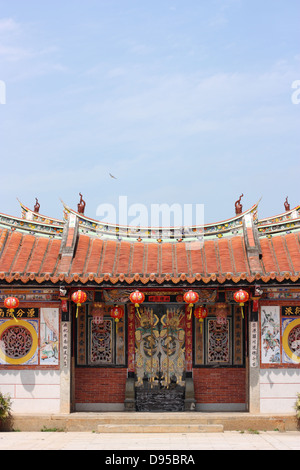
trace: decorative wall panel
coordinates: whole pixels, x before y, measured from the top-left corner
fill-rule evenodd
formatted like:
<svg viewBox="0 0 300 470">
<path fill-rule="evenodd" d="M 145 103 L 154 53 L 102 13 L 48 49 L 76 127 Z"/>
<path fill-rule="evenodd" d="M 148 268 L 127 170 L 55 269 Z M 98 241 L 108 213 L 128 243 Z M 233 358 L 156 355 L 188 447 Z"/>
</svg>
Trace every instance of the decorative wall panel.
<svg viewBox="0 0 300 470">
<path fill-rule="evenodd" d="M 230 342 L 229 323 L 229 319 L 228 319 L 221 323 L 214 319 L 209 319 L 207 327 L 208 329 L 207 354 L 207 363 L 212 364 L 216 363 L 229 364 L 231 360 L 230 353 Z"/>
<path fill-rule="evenodd" d="M 59 308 L 41 308 L 40 313 L 40 364 L 51 365 L 58 365 L 59 357 Z"/>
<path fill-rule="evenodd" d="M 15 365 L 34 365 L 38 364 L 38 320 L 32 319 L 34 320 L 18 320 L 18 323 L 14 320 L 0 320 L 0 364 Z"/>
<path fill-rule="evenodd" d="M 113 363 L 113 333 L 112 335 L 113 319 L 105 319 L 99 324 L 94 323 L 90 317 L 89 322 L 89 336 L 90 340 L 89 353 L 89 364 L 104 364 L 108 365 Z"/>
<path fill-rule="evenodd" d="M 280 306 L 262 306 L 261 309 L 261 362 L 264 364 L 269 364 L 280 363 L 281 359 L 280 354 Z"/>
<path fill-rule="evenodd" d="M 79 310 L 77 322 L 77 365 L 82 366 L 117 366 L 126 364 L 126 332 L 125 327 L 126 323 L 124 317 L 117 322 L 110 316 L 110 310 L 113 305 L 100 305 L 93 303 L 88 308 L 81 306 Z"/>
</svg>

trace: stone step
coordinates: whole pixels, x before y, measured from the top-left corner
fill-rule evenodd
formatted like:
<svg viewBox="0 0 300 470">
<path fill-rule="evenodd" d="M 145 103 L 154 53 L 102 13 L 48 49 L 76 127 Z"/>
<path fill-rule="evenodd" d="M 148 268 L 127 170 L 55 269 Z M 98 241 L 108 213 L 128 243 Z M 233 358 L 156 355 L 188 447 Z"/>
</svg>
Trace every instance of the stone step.
<svg viewBox="0 0 300 470">
<path fill-rule="evenodd" d="M 179 426 L 189 425 L 193 426 L 214 425 L 222 425 L 225 431 L 265 430 L 294 431 L 298 430 L 298 422 L 294 413 L 286 414 L 253 414 L 241 412 L 230 413 L 226 412 L 207 413 L 199 412 L 169 413 L 107 412 L 77 412 L 68 414 L 13 414 L 10 425 L 12 429 L 23 431 L 39 431 L 43 429 L 57 429 L 72 432 L 97 432 L 97 427 L 101 425 L 117 425 L 120 431 L 120 426 L 133 425 L 151 426 L 152 425 L 163 425 L 167 428 L 167 432 L 171 432 L 170 428 L 175 425 Z"/>
<path fill-rule="evenodd" d="M 221 424 L 222 420 L 210 417 L 202 417 L 201 415 L 194 413 L 190 414 L 168 413 L 130 413 L 128 414 L 124 413 L 122 414 L 105 414 L 98 416 L 99 424 L 134 425 L 140 424 L 151 425 L 159 424 L 176 425 L 186 425 L 191 424 L 204 425 Z"/>
<path fill-rule="evenodd" d="M 133 424 L 99 424 L 97 427 L 97 433 L 210 433 L 223 432 L 224 430 L 223 425 L 219 424 L 156 424 L 137 423 Z"/>
</svg>

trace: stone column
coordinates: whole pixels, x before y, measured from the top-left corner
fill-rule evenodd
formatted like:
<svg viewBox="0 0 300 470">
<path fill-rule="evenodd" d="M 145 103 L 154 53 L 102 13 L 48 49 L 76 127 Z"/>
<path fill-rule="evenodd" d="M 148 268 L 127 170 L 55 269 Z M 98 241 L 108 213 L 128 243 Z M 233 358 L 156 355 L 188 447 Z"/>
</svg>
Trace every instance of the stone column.
<svg viewBox="0 0 300 470">
<path fill-rule="evenodd" d="M 125 396 L 125 401 L 124 403 L 125 411 L 135 411 L 135 309 L 134 305 L 127 305 L 128 319 L 127 325 L 128 331 L 128 367 L 128 376 L 126 381 Z"/>
<path fill-rule="evenodd" d="M 260 413 L 260 347 L 259 330 L 258 321 L 250 321 L 249 324 L 249 412 L 254 414 L 256 413 Z"/>
<path fill-rule="evenodd" d="M 60 412 L 64 414 L 69 414 L 71 411 L 71 321 L 62 321 L 61 324 L 60 351 Z"/>
</svg>

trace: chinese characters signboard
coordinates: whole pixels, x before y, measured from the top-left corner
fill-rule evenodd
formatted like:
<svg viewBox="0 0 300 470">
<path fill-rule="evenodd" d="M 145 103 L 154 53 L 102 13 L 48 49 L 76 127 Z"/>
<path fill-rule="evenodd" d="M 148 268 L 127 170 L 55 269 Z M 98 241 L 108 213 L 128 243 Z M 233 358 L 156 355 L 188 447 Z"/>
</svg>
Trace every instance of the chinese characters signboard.
<svg viewBox="0 0 300 470">
<path fill-rule="evenodd" d="M 13 316 L 18 319 L 23 318 L 38 318 L 39 310 L 38 308 L 20 308 L 14 309 L 4 308 L 0 308 L 0 318 L 4 319 L 13 318 Z"/>
<path fill-rule="evenodd" d="M 282 309 L 282 315 L 285 316 L 300 316 L 300 306 L 283 306 Z"/>
</svg>

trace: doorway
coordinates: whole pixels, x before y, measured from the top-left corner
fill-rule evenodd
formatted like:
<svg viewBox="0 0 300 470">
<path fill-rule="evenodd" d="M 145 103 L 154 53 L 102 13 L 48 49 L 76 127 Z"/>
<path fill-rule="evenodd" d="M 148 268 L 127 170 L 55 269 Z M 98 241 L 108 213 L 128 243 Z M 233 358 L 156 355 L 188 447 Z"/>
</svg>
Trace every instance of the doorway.
<svg viewBox="0 0 300 470">
<path fill-rule="evenodd" d="M 136 314 L 135 344 L 136 342 L 135 377 L 136 407 L 137 411 L 183 411 L 185 395 L 185 311 L 183 306 L 158 304 L 150 305 L 145 304 Z"/>
</svg>

